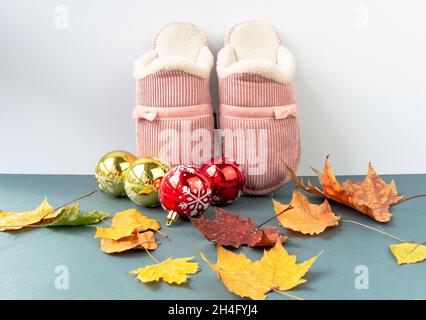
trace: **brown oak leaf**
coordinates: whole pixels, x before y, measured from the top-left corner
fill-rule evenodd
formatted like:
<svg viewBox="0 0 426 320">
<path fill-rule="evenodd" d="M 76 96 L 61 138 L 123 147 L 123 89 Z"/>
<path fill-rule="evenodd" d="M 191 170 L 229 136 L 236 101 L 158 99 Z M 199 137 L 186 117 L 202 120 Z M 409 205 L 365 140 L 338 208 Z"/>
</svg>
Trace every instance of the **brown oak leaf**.
<svg viewBox="0 0 426 320">
<path fill-rule="evenodd" d="M 388 184 L 377 174 L 371 164 L 369 164 L 367 175 L 363 182 L 347 180 L 342 183 L 338 182 L 330 165 L 327 157 L 325 163 L 323 172 L 313 169 L 317 175 L 323 190 L 312 184 L 308 179 L 308 186 L 303 181 L 298 179 L 295 172 L 287 166 L 293 180 L 296 185 L 306 191 L 317 195 L 325 197 L 345 205 L 349 206 L 379 222 L 388 222 L 392 216 L 388 209 L 399 201 L 403 197 L 399 195 L 397 189 L 393 180 Z"/>
<path fill-rule="evenodd" d="M 276 243 L 285 241 L 287 237 L 279 234 L 279 229 L 275 227 L 262 228 L 258 228 L 250 217 L 245 219 L 221 208 L 215 208 L 216 215 L 216 219 L 212 220 L 203 217 L 191 219 L 192 224 L 209 240 L 216 244 L 224 246 L 231 246 L 237 248 L 243 245 L 247 245 L 251 247 L 259 247 L 272 246 Z"/>
</svg>

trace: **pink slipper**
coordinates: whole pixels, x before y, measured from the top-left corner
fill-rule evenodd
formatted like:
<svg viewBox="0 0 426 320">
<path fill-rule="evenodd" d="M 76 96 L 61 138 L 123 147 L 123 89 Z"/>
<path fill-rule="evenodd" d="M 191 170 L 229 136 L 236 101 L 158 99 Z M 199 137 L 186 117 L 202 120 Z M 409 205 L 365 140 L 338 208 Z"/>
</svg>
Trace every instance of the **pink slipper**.
<svg viewBox="0 0 426 320">
<path fill-rule="evenodd" d="M 220 103 L 220 125 L 222 130 L 224 155 L 233 158 L 242 165 L 247 177 L 245 193 L 255 195 L 270 193 L 285 184 L 290 178 L 284 163 L 296 170 L 300 160 L 300 138 L 296 103 L 292 83 L 295 67 L 294 57 L 281 43 L 280 37 L 276 29 L 270 24 L 260 21 L 248 21 L 237 24 L 229 31 L 225 40 L 225 45 L 218 54 L 217 69 L 219 81 Z"/>
<path fill-rule="evenodd" d="M 211 103 L 209 80 L 214 61 L 209 49 L 206 35 L 199 27 L 189 23 L 171 23 L 163 28 L 154 39 L 151 50 L 137 59 L 134 64 L 133 73 L 136 80 L 136 106 L 133 115 L 136 121 L 136 136 L 138 156 L 155 156 L 172 165 L 187 164 L 199 165 L 211 159 L 214 124 L 213 109 Z"/>
</svg>

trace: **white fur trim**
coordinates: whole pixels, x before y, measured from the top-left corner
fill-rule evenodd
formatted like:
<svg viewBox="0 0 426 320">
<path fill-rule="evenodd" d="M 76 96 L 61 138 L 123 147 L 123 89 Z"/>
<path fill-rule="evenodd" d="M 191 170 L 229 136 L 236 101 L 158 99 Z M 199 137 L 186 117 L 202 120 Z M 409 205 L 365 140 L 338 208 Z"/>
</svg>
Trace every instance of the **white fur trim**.
<svg viewBox="0 0 426 320">
<path fill-rule="evenodd" d="M 138 80 L 161 70 L 178 70 L 203 78 L 208 78 L 215 62 L 212 54 L 206 45 L 207 41 L 205 34 L 200 28 L 192 24 L 186 23 L 173 23 L 164 27 L 159 33 L 154 40 L 153 49 L 136 60 L 133 67 L 133 75 Z"/>
<path fill-rule="evenodd" d="M 233 74 L 246 73 L 255 74 L 278 82 L 285 83 L 291 82 L 293 80 L 295 71 L 295 59 L 291 52 L 283 46 L 279 46 L 277 50 L 277 64 L 265 59 L 250 59 L 236 60 L 235 53 L 232 47 L 229 45 L 221 49 L 218 55 L 217 68 L 218 76 L 224 78 Z"/>
<path fill-rule="evenodd" d="M 213 55 L 207 46 L 204 46 L 199 52 L 196 62 L 196 64 L 203 67 L 208 69 L 208 73 L 210 73 L 211 70 L 214 66 L 214 57 Z"/>
<path fill-rule="evenodd" d="M 285 83 L 286 82 L 284 79 L 287 79 L 287 81 L 292 81 L 294 77 L 296 66 L 296 61 L 294 56 L 290 50 L 289 50 L 285 47 L 281 45 L 280 45 L 277 50 L 277 63 L 278 67 L 283 75 L 282 79 Z"/>
<path fill-rule="evenodd" d="M 155 59 L 147 65 L 143 65 L 138 63 L 139 59 L 135 61 L 133 72 L 134 77 L 138 80 L 143 78 L 149 75 L 157 72 L 163 70 L 175 70 L 182 71 L 201 78 L 208 78 L 214 63 L 212 54 L 208 51 L 210 54 L 198 60 L 203 60 L 196 63 L 180 57 L 172 56 L 167 56 L 159 57 Z"/>
<path fill-rule="evenodd" d="M 136 59 L 133 65 L 133 76 L 137 79 L 143 78 L 143 74 L 145 74 L 145 70 L 150 63 L 154 60 L 158 58 L 158 57 L 157 53 L 153 50 L 151 50 L 143 54 Z"/>
<path fill-rule="evenodd" d="M 217 68 L 218 74 L 220 74 L 226 70 L 223 70 L 227 68 L 230 66 L 236 62 L 237 62 L 237 58 L 236 58 L 234 49 L 229 45 L 225 45 L 218 53 L 217 58 Z"/>
</svg>

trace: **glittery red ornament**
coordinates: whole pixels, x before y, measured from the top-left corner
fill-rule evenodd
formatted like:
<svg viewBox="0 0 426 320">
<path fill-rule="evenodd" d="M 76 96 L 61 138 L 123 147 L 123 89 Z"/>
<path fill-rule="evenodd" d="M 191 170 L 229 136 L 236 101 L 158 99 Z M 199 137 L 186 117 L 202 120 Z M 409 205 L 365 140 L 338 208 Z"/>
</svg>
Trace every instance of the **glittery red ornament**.
<svg viewBox="0 0 426 320">
<path fill-rule="evenodd" d="M 211 185 L 208 177 L 196 167 L 191 165 L 181 165 L 171 169 L 163 179 L 160 186 L 159 193 L 160 200 L 163 207 L 168 213 L 167 220 L 167 225 L 173 224 L 176 220 L 178 216 L 186 218 L 200 215 L 207 209 L 212 199 L 211 194 L 212 194 Z"/>
<path fill-rule="evenodd" d="M 210 179 L 212 191 L 212 204 L 219 206 L 222 206 L 230 203 L 236 200 L 241 195 L 246 179 L 242 169 L 236 161 L 222 157 L 218 157 L 203 165 L 201 169 Z"/>
</svg>

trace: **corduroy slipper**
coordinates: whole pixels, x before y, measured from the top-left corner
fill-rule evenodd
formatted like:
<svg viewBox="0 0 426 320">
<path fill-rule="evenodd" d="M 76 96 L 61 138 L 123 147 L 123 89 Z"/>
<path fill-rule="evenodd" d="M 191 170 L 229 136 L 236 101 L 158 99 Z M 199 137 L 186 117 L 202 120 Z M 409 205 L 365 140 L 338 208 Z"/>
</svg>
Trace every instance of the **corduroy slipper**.
<svg viewBox="0 0 426 320">
<path fill-rule="evenodd" d="M 212 157 L 212 147 L 214 124 L 213 110 L 211 102 L 209 79 L 214 63 L 213 57 L 208 47 L 207 37 L 200 27 L 189 23 L 178 22 L 166 25 L 154 38 L 151 50 L 138 58 L 134 63 L 133 72 L 136 82 L 136 106 L 132 115 L 136 121 L 136 139 L 138 156 L 155 156 L 173 165 L 186 164 L 201 165 Z"/>
<path fill-rule="evenodd" d="M 270 24 L 260 21 L 248 21 L 237 24 L 226 34 L 225 45 L 218 54 L 217 65 L 220 99 L 220 123 L 223 139 L 223 152 L 225 156 L 232 158 L 240 163 L 246 174 L 247 180 L 244 193 L 254 195 L 259 195 L 273 192 L 287 182 L 290 178 L 284 163 L 296 170 L 300 160 L 300 138 L 296 103 L 292 83 L 295 67 L 294 58 L 290 51 L 283 46 L 277 30 Z"/>
</svg>

